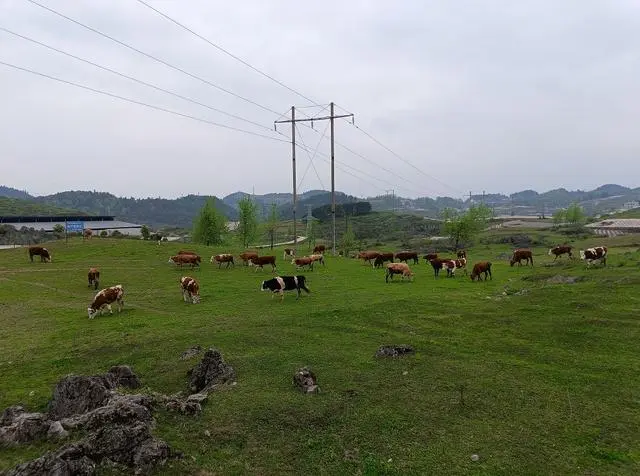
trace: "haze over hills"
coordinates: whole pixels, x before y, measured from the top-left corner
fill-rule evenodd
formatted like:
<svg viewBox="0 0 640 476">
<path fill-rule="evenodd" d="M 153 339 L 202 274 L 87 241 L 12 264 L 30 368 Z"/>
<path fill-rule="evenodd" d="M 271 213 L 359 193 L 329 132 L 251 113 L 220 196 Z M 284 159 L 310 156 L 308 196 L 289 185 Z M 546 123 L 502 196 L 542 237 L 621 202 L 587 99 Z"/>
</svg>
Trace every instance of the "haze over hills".
<svg viewBox="0 0 640 476">
<path fill-rule="evenodd" d="M 228 219 L 235 220 L 238 216 L 238 203 L 243 196 L 250 196 L 257 202 L 259 213 L 266 217 L 272 205 L 276 204 L 279 217 L 288 220 L 292 215 L 292 193 L 274 193 L 254 195 L 239 191 L 220 199 L 213 196 L 189 195 L 176 199 L 149 198 L 141 199 L 118 197 L 110 193 L 90 191 L 67 191 L 45 196 L 32 196 L 28 192 L 0 185 L 0 197 L 12 198 L 0 202 L 0 215 L 33 214 L 57 214 L 61 209 L 89 214 L 113 215 L 122 220 L 146 224 L 152 227 L 172 226 L 186 228 L 191 228 L 195 216 L 208 198 L 213 198 L 216 206 Z M 366 201 L 371 204 L 373 211 L 391 210 L 408 211 L 435 218 L 447 207 L 462 209 L 473 203 L 483 202 L 492 207 L 496 214 L 529 215 L 544 214 L 548 217 L 555 210 L 577 202 L 591 215 L 613 211 L 624 207 L 629 208 L 640 205 L 640 188 L 630 188 L 614 184 L 605 184 L 591 191 L 556 189 L 541 193 L 531 190 L 525 190 L 508 195 L 487 193 L 483 195 L 473 195 L 464 199 L 447 197 L 409 199 L 398 196 L 387 195 L 363 198 L 336 191 L 336 204 Z M 309 206 L 314 209 L 330 204 L 330 193 L 322 190 L 312 190 L 298 195 L 297 217 L 302 218 L 306 213 Z"/>
</svg>

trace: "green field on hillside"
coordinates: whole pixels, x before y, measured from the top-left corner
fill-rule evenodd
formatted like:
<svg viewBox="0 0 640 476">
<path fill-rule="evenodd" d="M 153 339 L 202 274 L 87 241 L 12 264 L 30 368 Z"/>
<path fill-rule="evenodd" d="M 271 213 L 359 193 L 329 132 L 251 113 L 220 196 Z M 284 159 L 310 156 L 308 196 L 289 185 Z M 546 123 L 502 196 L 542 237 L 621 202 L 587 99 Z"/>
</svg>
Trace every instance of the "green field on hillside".
<svg viewBox="0 0 640 476">
<path fill-rule="evenodd" d="M 283 303 L 258 289 L 271 272 L 244 268 L 220 269 L 208 262 L 212 254 L 230 250 L 193 245 L 109 239 L 59 241 L 50 244 L 53 263 L 29 262 L 26 249 L 0 250 L 0 409 L 20 403 L 33 412 L 45 409 L 55 383 L 66 374 L 99 374 L 118 364 L 130 364 L 148 390 L 170 394 L 187 389 L 186 373 L 198 360 L 180 360 L 180 354 L 191 346 L 216 347 L 237 371 L 237 386 L 212 394 L 199 417 L 157 412 L 156 434 L 186 456 L 172 461 L 157 474 L 599 474 L 640 474 L 640 252 L 633 238 L 607 239 L 593 237 L 574 246 L 606 244 L 610 249 L 609 266 L 587 269 L 583 261 L 562 259 L 552 267 L 546 246 L 535 247 L 535 267 L 509 267 L 510 244 L 486 244 L 469 250 L 469 261 L 492 260 L 494 280 L 474 283 L 461 272 L 454 278 L 434 278 L 432 269 L 421 259 L 413 282 L 385 283 L 384 272 L 347 258 L 327 257 L 327 265 L 305 273 L 312 293 L 296 301 L 294 293 L 287 293 Z M 101 287 L 122 284 L 125 290 L 125 312 L 88 319 L 86 310 L 95 292 L 87 287 L 86 274 L 90 266 L 101 267 Z M 0 450 L 0 472 L 43 453 L 52 443 Z M 293 389 L 293 372 L 308 365 L 317 375 L 321 393 L 306 396 Z M 193 249 L 203 256 L 202 270 L 180 270 L 166 262 L 178 249 Z M 183 303 L 177 280 L 184 274 L 200 280 L 202 300 L 198 305 Z M 416 355 L 387 360 L 374 358 L 375 349 L 384 344 L 411 344 Z M 282 260 L 282 250 L 276 250 L 280 275 L 294 274 L 292 265 Z M 580 277 L 576 284 L 564 284 L 566 277 Z M 567 237 L 548 237 L 548 241 L 567 241 Z"/>
</svg>

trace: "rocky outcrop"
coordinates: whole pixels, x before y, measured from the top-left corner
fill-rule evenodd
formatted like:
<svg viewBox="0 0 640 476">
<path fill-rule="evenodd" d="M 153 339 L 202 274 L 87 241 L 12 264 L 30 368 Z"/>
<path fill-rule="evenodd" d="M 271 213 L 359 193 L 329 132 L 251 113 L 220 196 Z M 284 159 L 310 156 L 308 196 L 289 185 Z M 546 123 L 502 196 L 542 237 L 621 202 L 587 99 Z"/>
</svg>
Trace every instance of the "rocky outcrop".
<svg viewBox="0 0 640 476">
<path fill-rule="evenodd" d="M 298 389 L 304 393 L 315 393 L 319 392 L 319 388 L 317 384 L 317 379 L 314 373 L 306 367 L 303 367 L 296 372 L 293 377 L 293 383 Z"/>
<path fill-rule="evenodd" d="M 213 391 L 217 385 L 234 383 L 236 378 L 236 373 L 232 366 L 226 364 L 219 350 L 210 347 L 205 353 L 201 361 L 195 368 L 190 371 L 190 390 L 193 392 Z"/>
</svg>

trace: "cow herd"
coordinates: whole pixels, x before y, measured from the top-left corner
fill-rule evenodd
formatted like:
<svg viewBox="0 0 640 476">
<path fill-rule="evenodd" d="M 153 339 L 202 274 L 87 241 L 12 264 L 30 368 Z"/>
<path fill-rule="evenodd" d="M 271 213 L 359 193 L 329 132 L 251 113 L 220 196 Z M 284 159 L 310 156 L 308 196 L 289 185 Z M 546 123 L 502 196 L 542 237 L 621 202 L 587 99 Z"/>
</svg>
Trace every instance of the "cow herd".
<svg viewBox="0 0 640 476">
<path fill-rule="evenodd" d="M 412 281 L 414 274 L 408 263 L 419 264 L 418 252 L 411 251 L 402 251 L 394 253 L 369 250 L 360 252 L 354 257 L 375 268 L 385 267 L 385 283 L 393 279 L 394 275 L 399 275 L 402 280 Z M 90 319 L 106 311 L 113 315 L 111 304 L 116 304 L 119 313 L 124 305 L 124 288 L 119 284 L 101 290 L 94 297 L 87 310 Z M 454 277 L 456 270 L 461 269 L 467 276 L 467 252 L 459 249 L 455 257 L 439 257 L 437 253 L 428 253 L 422 258 L 433 267 L 435 279 L 439 276 L 440 270 L 445 269 L 447 277 Z M 260 289 L 277 294 L 283 299 L 284 291 L 295 290 L 299 299 L 302 290 L 309 293 L 304 275 L 278 276 L 271 279 L 262 281 Z M 304 268 L 312 270 L 315 262 L 325 265 L 324 254 L 325 248 L 323 244 L 315 247 L 312 255 L 297 258 L 294 249 L 284 249 L 284 259 L 292 258 L 291 262 L 297 270 Z M 260 256 L 256 252 L 246 251 L 238 256 L 246 266 L 263 269 L 264 265 L 270 265 L 272 273 L 276 271 L 276 257 L 272 255 Z M 194 277 L 182 276 L 179 280 L 180 288 L 184 301 L 195 304 L 200 302 L 200 285 Z M 200 266 L 202 259 L 196 252 L 182 250 L 169 258 L 169 262 L 181 267 L 188 264 L 192 269 Z M 588 267 L 597 260 L 606 266 L 607 249 L 604 245 L 579 251 L 580 259 L 585 261 Z M 479 261 L 473 265 L 470 277 L 471 281 L 492 279 L 491 261 Z M 510 266 L 521 266 L 523 261 L 526 266 L 534 264 L 532 249 L 516 248 L 509 259 Z M 28 250 L 29 258 L 33 262 L 35 256 L 39 256 L 42 262 L 52 262 L 52 255 L 45 247 L 31 246 Z M 211 256 L 210 263 L 218 263 L 218 269 L 224 264 L 228 267 L 235 266 L 234 257 L 230 252 Z M 558 245 L 548 250 L 548 256 L 554 256 L 554 261 L 565 254 L 573 260 L 572 246 Z M 100 280 L 100 270 L 91 266 L 87 275 L 89 288 L 98 289 Z"/>
</svg>

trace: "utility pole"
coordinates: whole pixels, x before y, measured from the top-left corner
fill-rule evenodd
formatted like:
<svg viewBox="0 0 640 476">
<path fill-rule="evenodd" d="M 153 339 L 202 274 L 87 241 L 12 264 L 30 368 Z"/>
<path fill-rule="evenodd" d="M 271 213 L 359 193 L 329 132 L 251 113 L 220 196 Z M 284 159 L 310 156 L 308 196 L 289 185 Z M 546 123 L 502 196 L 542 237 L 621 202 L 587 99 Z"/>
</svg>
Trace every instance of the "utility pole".
<svg viewBox="0 0 640 476">
<path fill-rule="evenodd" d="M 336 251 L 336 245 L 335 196 L 335 171 L 334 164 L 335 160 L 334 145 L 334 119 L 351 117 L 353 122 L 354 114 L 334 115 L 334 103 L 330 102 L 330 116 L 296 119 L 295 114 L 295 107 L 291 106 L 291 119 L 274 121 L 274 126 L 280 123 L 292 123 L 292 141 L 293 173 L 294 218 L 294 235 L 296 234 L 295 213 L 295 209 L 297 201 L 296 190 L 295 148 L 295 124 L 298 122 L 311 122 L 325 120 L 330 120 L 331 166 L 331 206 L 333 233 L 333 254 L 335 257 Z M 297 244 L 297 235 L 294 239 L 294 249 Z"/>
</svg>

